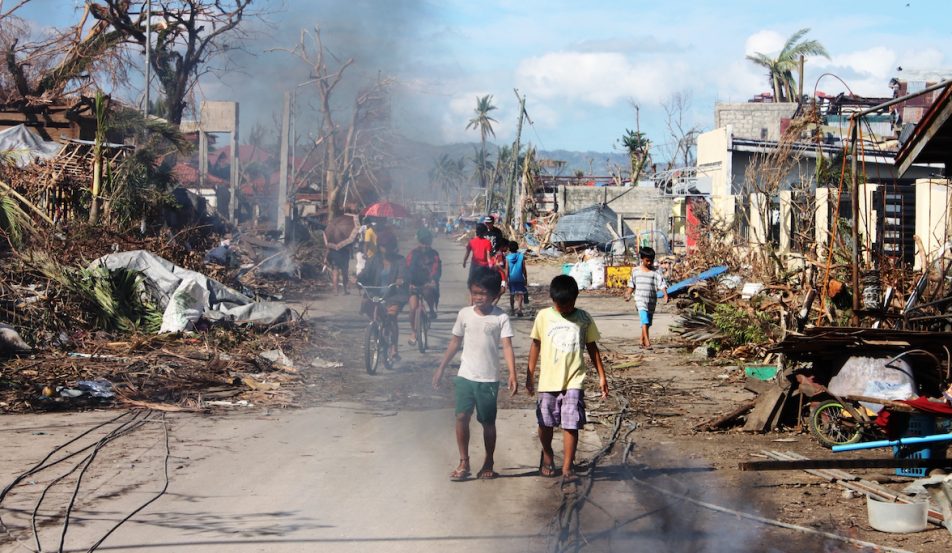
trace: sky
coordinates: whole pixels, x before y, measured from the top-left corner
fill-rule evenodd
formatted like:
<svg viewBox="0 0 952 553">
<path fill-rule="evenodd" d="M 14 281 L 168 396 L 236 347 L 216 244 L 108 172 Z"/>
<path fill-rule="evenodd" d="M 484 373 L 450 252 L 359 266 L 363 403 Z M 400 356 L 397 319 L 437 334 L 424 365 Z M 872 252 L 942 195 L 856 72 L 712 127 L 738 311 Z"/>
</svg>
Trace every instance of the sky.
<svg viewBox="0 0 952 553">
<path fill-rule="evenodd" d="M 685 126 L 711 130 L 715 102 L 741 102 L 770 89 L 764 71 L 744 58 L 753 52 L 776 54 L 788 37 L 803 27 L 827 48 L 831 59 L 808 58 L 804 88 L 834 94 L 845 90 L 838 77 L 857 95 L 890 96 L 890 77 L 918 80 L 952 76 L 952 38 L 946 0 L 868 0 L 862 3 L 803 0 L 796 2 L 729 0 L 603 1 L 519 0 L 261 0 L 242 49 L 228 63 L 216 62 L 227 71 L 202 78 L 196 93 L 206 99 L 240 101 L 243 129 L 255 121 L 273 125 L 284 90 L 298 90 L 298 110 L 304 128 L 315 97 L 307 85 L 296 86 L 309 78 L 309 68 L 281 49 L 293 48 L 301 31 L 320 25 L 325 41 L 336 55 L 356 60 L 348 74 L 352 89 L 380 74 L 395 78 L 394 121 L 401 133 L 432 144 L 478 141 L 478 132 L 465 129 L 479 95 L 493 95 L 496 143 L 510 143 L 514 138 L 519 107 L 514 88 L 526 96 L 526 111 L 533 124 L 525 126 L 522 140 L 545 150 L 616 151 L 624 131 L 638 127 L 654 142 L 656 159 L 671 149 L 664 106 L 677 94 L 690 100 L 684 113 Z M 67 24 L 76 19 L 78 0 L 35 0 L 20 13 L 37 26 Z"/>
</svg>

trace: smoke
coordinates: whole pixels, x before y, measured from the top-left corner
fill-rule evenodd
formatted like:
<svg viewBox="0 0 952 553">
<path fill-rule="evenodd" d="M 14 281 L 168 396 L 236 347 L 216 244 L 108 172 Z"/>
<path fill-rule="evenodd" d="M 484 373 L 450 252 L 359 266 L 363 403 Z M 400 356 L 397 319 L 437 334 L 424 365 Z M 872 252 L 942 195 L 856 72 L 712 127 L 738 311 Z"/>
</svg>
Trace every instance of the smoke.
<svg viewBox="0 0 952 553">
<path fill-rule="evenodd" d="M 615 528 L 598 536 L 610 549 L 618 551 L 651 550 L 675 553 L 772 553 L 797 550 L 822 552 L 839 550 L 843 544 L 812 535 L 798 534 L 741 517 L 737 513 L 770 519 L 780 518 L 769 487 L 759 487 L 756 475 L 725 476 L 712 468 L 712 464 L 697 454 L 681 451 L 669 451 L 652 444 L 637 450 L 637 461 L 629 471 L 622 471 L 617 475 L 619 480 L 627 480 L 629 473 L 635 477 L 628 489 L 634 496 L 634 502 L 611 505 Z M 703 506 L 716 506 L 719 510 Z"/>
<path fill-rule="evenodd" d="M 202 79 L 199 96 L 205 99 L 239 101 L 244 135 L 255 123 L 274 127 L 286 91 L 295 90 L 297 104 L 295 114 L 301 124 L 317 123 L 315 105 L 317 98 L 313 84 L 303 84 L 311 78 L 311 68 L 288 51 L 300 43 L 302 31 L 313 32 L 318 26 L 328 54 L 328 65 L 332 70 L 339 62 L 354 59 L 334 95 L 333 104 L 344 120 L 349 112 L 356 91 L 382 76 L 394 78 L 401 82 L 413 80 L 413 70 L 423 51 L 420 47 L 423 28 L 427 25 L 428 13 L 425 2 L 413 0 L 390 2 L 376 2 L 369 0 L 290 0 L 283 4 L 263 4 L 256 16 L 242 22 L 246 38 L 233 44 L 230 53 L 215 71 Z"/>
<path fill-rule="evenodd" d="M 255 16 L 243 22 L 244 39 L 231 45 L 228 56 L 219 62 L 215 70 L 202 78 L 195 100 L 234 100 L 240 103 L 240 141 L 246 144 L 255 126 L 266 145 L 275 146 L 278 140 L 284 96 L 289 90 L 294 92 L 293 119 L 298 144 L 307 145 L 318 138 L 320 123 L 319 97 L 314 83 L 306 83 L 313 78 L 311 67 L 290 52 L 301 42 L 302 32 L 312 32 L 319 27 L 327 56 L 329 70 L 333 72 L 342 62 L 353 60 L 331 97 L 336 125 L 347 128 L 356 95 L 379 78 L 393 79 L 389 108 L 393 135 L 433 143 L 438 135 L 438 114 L 434 113 L 424 93 L 431 79 L 439 79 L 439 68 L 430 69 L 427 60 L 443 39 L 433 31 L 436 15 L 433 4 L 422 0 L 399 0 L 391 2 L 368 0 L 288 0 L 284 2 L 261 3 Z M 433 161 L 426 156 L 416 161 L 421 167 L 415 172 L 424 174 Z M 406 155 L 398 155 L 403 164 L 415 162 Z M 304 39 L 310 48 L 314 45 L 310 39 Z"/>
</svg>

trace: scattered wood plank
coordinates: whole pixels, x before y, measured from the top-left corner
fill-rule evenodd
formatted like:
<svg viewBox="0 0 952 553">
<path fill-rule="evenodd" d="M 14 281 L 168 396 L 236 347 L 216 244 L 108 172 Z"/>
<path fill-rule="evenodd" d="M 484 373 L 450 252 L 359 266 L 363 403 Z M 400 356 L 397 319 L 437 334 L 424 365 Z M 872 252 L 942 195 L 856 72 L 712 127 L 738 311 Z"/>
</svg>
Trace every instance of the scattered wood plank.
<svg viewBox="0 0 952 553">
<path fill-rule="evenodd" d="M 757 404 L 757 398 L 746 401 L 733 410 L 728 413 L 701 423 L 697 425 L 692 429 L 695 431 L 711 431 L 723 428 L 750 411 Z"/>
<path fill-rule="evenodd" d="M 751 461 L 739 463 L 739 469 L 743 471 L 801 470 L 814 469 L 842 469 L 846 468 L 861 469 L 888 468 L 944 468 L 949 465 L 949 460 L 943 459 L 896 458 L 867 458 L 863 459 L 819 459 L 785 460 Z"/>
<path fill-rule="evenodd" d="M 817 470 L 809 469 L 805 472 L 831 482 L 835 482 L 842 487 L 864 495 L 869 495 L 879 500 L 892 502 L 911 503 L 917 500 L 896 492 L 876 482 L 866 480 L 845 471 L 832 469 L 823 469 Z M 796 460 L 806 460 L 807 458 L 799 454 L 790 451 L 782 452 L 768 450 L 763 452 L 768 456 L 775 459 Z M 930 504 L 928 515 L 928 522 L 942 526 L 944 522 L 944 515 Z"/>
<path fill-rule="evenodd" d="M 763 433 L 769 430 L 776 413 L 783 406 L 788 392 L 778 387 L 775 387 L 758 397 L 756 403 L 743 428 L 744 431 L 749 432 Z"/>
</svg>

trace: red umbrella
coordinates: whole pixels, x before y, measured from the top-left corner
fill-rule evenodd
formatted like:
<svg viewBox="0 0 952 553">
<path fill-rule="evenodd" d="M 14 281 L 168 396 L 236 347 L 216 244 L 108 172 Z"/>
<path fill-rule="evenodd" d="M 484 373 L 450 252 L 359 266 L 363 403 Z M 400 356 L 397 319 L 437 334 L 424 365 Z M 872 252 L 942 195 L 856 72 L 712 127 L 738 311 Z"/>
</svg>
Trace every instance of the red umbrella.
<svg viewBox="0 0 952 553">
<path fill-rule="evenodd" d="M 362 215 L 367 216 L 389 218 L 404 218 L 409 217 L 409 212 L 404 206 L 386 201 L 382 201 L 373 204 L 369 206 L 363 211 Z"/>
</svg>

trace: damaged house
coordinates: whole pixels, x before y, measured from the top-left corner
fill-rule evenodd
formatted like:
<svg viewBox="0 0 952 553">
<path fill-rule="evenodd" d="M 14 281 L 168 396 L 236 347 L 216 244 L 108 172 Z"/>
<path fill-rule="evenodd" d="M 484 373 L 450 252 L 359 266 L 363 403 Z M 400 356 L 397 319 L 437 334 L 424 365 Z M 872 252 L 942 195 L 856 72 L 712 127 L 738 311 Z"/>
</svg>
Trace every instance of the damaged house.
<svg viewBox="0 0 952 553">
<path fill-rule="evenodd" d="M 888 98 L 818 97 L 815 112 L 809 114 L 795 103 L 770 103 L 720 104 L 715 111 L 715 129 L 698 136 L 697 179 L 710 182 L 710 200 L 713 216 L 734 225 L 736 243 L 753 247 L 768 245 L 790 261 L 802 257 L 813 243 L 821 257 L 833 229 L 834 221 L 852 219 L 849 173 L 852 161 L 847 135 L 852 115 L 892 100 Z M 931 235 L 930 205 L 935 192 L 938 166 L 932 163 L 907 164 L 900 169 L 898 157 L 900 130 L 907 131 L 921 113 L 917 105 L 925 100 L 909 100 L 862 116 L 856 160 L 860 185 L 858 209 L 859 234 L 869 246 L 867 257 L 876 251 L 909 264 L 919 263 L 915 238 Z M 904 83 L 906 90 L 924 89 L 924 85 Z M 795 119 L 802 114 L 811 119 L 805 124 Z"/>
</svg>

